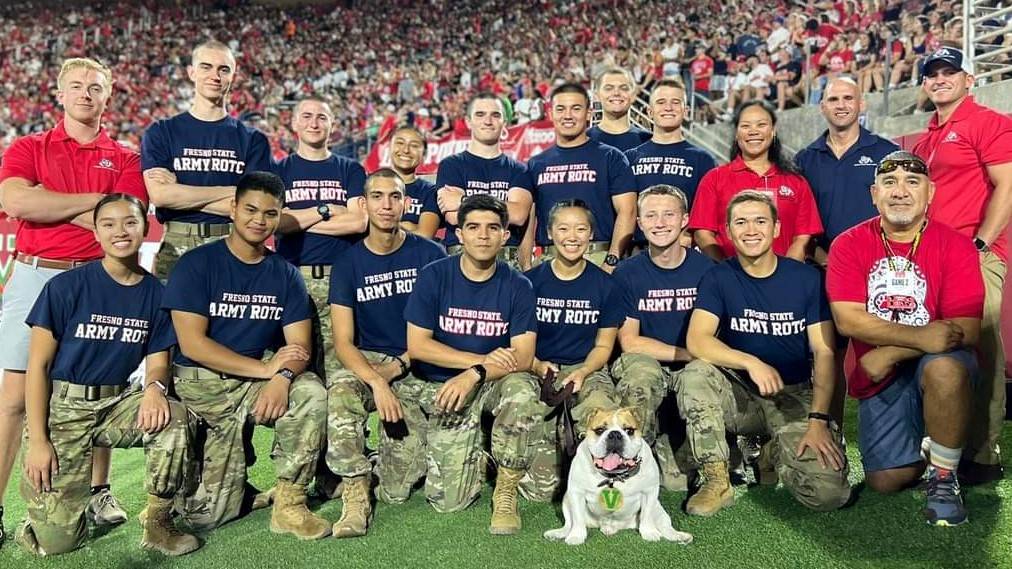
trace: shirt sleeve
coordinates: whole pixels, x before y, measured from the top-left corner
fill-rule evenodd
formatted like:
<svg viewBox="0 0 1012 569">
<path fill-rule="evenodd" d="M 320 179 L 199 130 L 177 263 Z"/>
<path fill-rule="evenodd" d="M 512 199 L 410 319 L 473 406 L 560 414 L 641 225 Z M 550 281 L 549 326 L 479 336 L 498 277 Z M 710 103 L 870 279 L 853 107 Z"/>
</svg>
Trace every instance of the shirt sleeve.
<svg viewBox="0 0 1012 569">
<path fill-rule="evenodd" d="M 366 177 L 364 168 L 359 163 L 355 162 L 349 166 L 347 181 L 347 197 L 350 199 L 354 197 L 360 197 L 364 196 L 364 188 Z"/>
<path fill-rule="evenodd" d="M 636 192 L 637 185 L 632 169 L 628 160 L 624 154 L 616 149 L 609 153 L 609 166 L 608 170 L 609 178 L 609 192 L 612 196 Z"/>
<path fill-rule="evenodd" d="M 608 276 L 604 282 L 606 291 L 605 298 L 605 303 L 602 309 L 599 321 L 599 328 L 616 328 L 621 326 L 625 317 L 622 294 L 612 277 Z"/>
<path fill-rule="evenodd" d="M 857 254 L 861 247 L 858 231 L 864 228 L 859 228 L 843 234 L 834 241 L 830 249 L 827 266 L 826 286 L 829 302 L 857 302 L 863 304 L 867 302 L 867 276 L 862 268 L 861 256 Z"/>
<path fill-rule="evenodd" d="M 354 274 L 351 268 L 351 255 L 347 252 L 352 250 L 348 248 L 345 252 L 340 254 L 334 260 L 333 267 L 345 267 L 345 270 L 331 270 L 328 298 L 328 303 L 353 308 L 356 297 L 353 284 Z"/>
<path fill-rule="evenodd" d="M 1012 118 L 996 113 L 991 112 L 990 120 L 980 122 L 980 127 L 977 133 L 978 137 L 975 146 L 982 163 L 987 166 L 1001 164 L 1012 161 L 1012 146 L 1009 142 L 1012 138 Z"/>
<path fill-rule="evenodd" d="M 121 172 L 115 186 L 114 191 L 131 195 L 136 197 L 141 200 L 147 205 L 149 202 L 149 198 L 143 178 L 140 165 L 141 162 L 140 157 L 136 152 L 128 152 L 123 164 Z"/>
<path fill-rule="evenodd" d="M 176 336 L 171 322 L 171 318 L 168 312 L 163 310 L 158 310 L 153 320 L 152 325 L 151 332 L 148 339 L 146 354 L 152 354 L 168 350 L 177 344 Z"/>
<path fill-rule="evenodd" d="M 202 271 L 196 258 L 192 253 L 183 255 L 179 260 L 170 273 L 163 297 L 162 308 L 169 311 L 174 310 L 192 313 L 206 317 L 210 317 L 209 308 L 210 298 L 207 278 L 201 278 Z"/>
<path fill-rule="evenodd" d="M 832 321 L 832 317 L 825 291 L 822 275 L 815 269 L 811 267 L 805 266 L 803 268 L 808 272 L 813 273 L 809 280 L 808 290 L 805 292 L 809 301 L 806 313 L 806 319 L 809 325 L 815 324 L 828 321 Z"/>
<path fill-rule="evenodd" d="M 949 239 L 946 253 L 943 257 L 943 272 L 940 285 L 939 319 L 959 318 L 982 318 L 985 293 L 978 252 L 970 239 L 961 235 L 953 235 Z"/>
<path fill-rule="evenodd" d="M 697 289 L 697 296 L 694 309 L 702 310 L 710 313 L 716 316 L 722 323 L 725 319 L 726 307 L 722 294 L 719 273 L 727 269 L 722 265 L 717 265 L 706 272 L 701 279 Z"/>
<path fill-rule="evenodd" d="M 517 163 L 518 167 L 513 170 L 510 182 L 510 189 L 515 188 L 520 188 L 526 190 L 533 195 L 533 181 L 529 170 L 527 166 L 521 163 Z"/>
<path fill-rule="evenodd" d="M 430 265 L 422 269 L 417 279 L 413 290 L 409 297 L 405 307 L 404 316 L 406 322 L 431 331 L 436 329 L 437 319 L 439 308 L 438 296 L 439 282 L 438 274 L 434 266 Z"/>
<path fill-rule="evenodd" d="M 273 161 L 269 143 L 267 137 L 261 132 L 255 129 L 251 129 L 252 133 L 250 144 L 246 158 L 246 165 L 245 172 L 248 173 L 256 171 L 266 171 L 270 172 L 274 170 Z"/>
<path fill-rule="evenodd" d="M 49 330 L 57 341 L 61 339 L 71 313 L 70 301 L 75 295 L 67 294 L 61 294 L 58 289 L 60 284 L 51 280 L 44 287 L 25 320 L 25 324 L 31 327 L 37 326 Z"/>
<path fill-rule="evenodd" d="M 465 188 L 466 182 L 461 174 L 460 169 L 456 167 L 456 159 L 448 159 L 441 162 L 438 166 L 435 189 L 434 193 L 445 186 L 449 185 L 463 189 Z"/>
<path fill-rule="evenodd" d="M 436 191 L 436 186 L 426 183 L 422 190 L 421 202 L 422 204 L 422 213 L 430 212 L 441 216 L 441 212 L 438 206 Z"/>
<path fill-rule="evenodd" d="M 519 336 L 529 332 L 537 332 L 536 307 L 536 297 L 530 280 L 521 275 L 514 275 L 513 295 L 510 316 L 509 328 L 511 337 Z"/>
<path fill-rule="evenodd" d="M 0 155 L 0 181 L 15 177 L 26 179 L 30 184 L 35 185 L 39 183 L 33 149 L 34 139 L 30 137 L 23 137 L 16 140 Z"/>
<path fill-rule="evenodd" d="M 313 306 L 301 272 L 293 266 L 285 262 L 288 283 L 284 309 L 282 317 L 282 322 L 284 326 L 310 319 L 312 315 Z"/>
<path fill-rule="evenodd" d="M 690 213 L 688 227 L 690 229 L 702 229 L 714 232 L 720 232 L 721 218 L 718 211 L 719 207 L 719 199 L 718 188 L 720 169 L 713 169 L 703 176 L 698 185 L 692 209 Z"/>
<path fill-rule="evenodd" d="M 794 176 L 797 181 L 798 195 L 799 199 L 798 208 L 798 216 L 796 221 L 795 230 L 795 235 L 817 235 L 822 234 L 824 230 L 812 190 L 807 181 L 804 177 L 798 175 Z"/>
<path fill-rule="evenodd" d="M 171 154 L 162 122 L 154 122 L 147 130 L 144 135 L 142 140 L 141 157 L 141 166 L 142 170 L 146 170 L 154 168 L 164 168 L 174 172 Z"/>
<path fill-rule="evenodd" d="M 633 278 L 627 273 L 631 272 L 631 263 L 637 257 L 633 257 L 625 261 L 621 262 L 612 275 L 612 281 L 615 285 L 616 290 L 615 295 L 618 299 L 618 303 L 622 313 L 623 320 L 627 318 L 639 321 L 640 317 L 637 305 L 636 289 L 633 285 Z"/>
</svg>

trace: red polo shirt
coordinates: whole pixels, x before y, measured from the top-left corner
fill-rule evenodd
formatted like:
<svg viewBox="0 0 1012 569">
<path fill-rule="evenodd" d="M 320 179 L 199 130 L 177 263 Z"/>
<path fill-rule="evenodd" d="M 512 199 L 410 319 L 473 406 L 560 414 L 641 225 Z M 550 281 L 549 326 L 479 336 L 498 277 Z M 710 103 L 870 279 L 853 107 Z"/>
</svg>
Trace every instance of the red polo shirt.
<svg viewBox="0 0 1012 569">
<path fill-rule="evenodd" d="M 65 193 L 125 193 L 133 195 L 148 203 L 148 198 L 141 173 L 139 155 L 111 139 L 103 129 L 95 140 L 83 145 L 69 137 L 62 120 L 56 127 L 48 131 L 19 138 L 4 152 L 0 169 L 0 182 L 9 178 L 22 178 L 34 185 L 40 184 L 50 191 Z M 16 234 L 16 248 L 18 252 L 58 260 L 88 260 L 102 257 L 102 251 L 92 232 L 67 222 L 59 223 L 38 223 L 20 220 Z"/>
<path fill-rule="evenodd" d="M 712 169 L 703 176 L 699 183 L 690 214 L 688 229 L 705 229 L 716 233 L 718 242 L 727 258 L 735 255 L 734 246 L 726 232 L 726 208 L 731 199 L 742 190 L 751 189 L 765 193 L 773 198 L 776 204 L 781 225 L 780 235 L 774 240 L 773 249 L 776 254 L 785 255 L 795 237 L 799 235 L 817 235 L 823 233 L 823 229 L 811 188 L 805 178 L 800 175 L 781 171 L 774 165 L 762 176 L 747 167 L 741 156 L 728 164 Z"/>
<path fill-rule="evenodd" d="M 982 222 L 994 187 L 987 172 L 987 166 L 1012 162 L 1012 119 L 976 103 L 969 95 L 953 113 L 945 124 L 939 125 L 937 112 L 930 120 L 927 133 L 914 145 L 912 151 L 927 162 L 931 179 L 937 187 L 929 212 L 932 219 L 945 223 L 964 235 L 974 238 Z M 1007 262 L 1008 254 L 1006 241 L 1000 237 L 990 245 L 996 255 Z"/>
</svg>

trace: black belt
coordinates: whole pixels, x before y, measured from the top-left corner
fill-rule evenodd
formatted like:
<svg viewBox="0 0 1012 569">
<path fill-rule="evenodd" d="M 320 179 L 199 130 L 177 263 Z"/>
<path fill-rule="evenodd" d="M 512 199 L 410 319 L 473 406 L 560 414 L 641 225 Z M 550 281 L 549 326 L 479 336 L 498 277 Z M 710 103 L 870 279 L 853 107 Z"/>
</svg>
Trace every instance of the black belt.
<svg viewBox="0 0 1012 569">
<path fill-rule="evenodd" d="M 91 402 L 118 396 L 124 392 L 130 387 L 126 384 L 114 385 L 87 385 L 74 383 L 63 380 L 52 380 L 53 393 L 58 395 L 62 398 L 82 399 Z"/>
<path fill-rule="evenodd" d="M 170 233 L 188 236 L 195 236 L 203 238 L 226 236 L 231 232 L 232 223 L 221 223 L 217 224 L 207 223 L 195 223 L 175 221 L 169 221 L 165 223 L 165 232 Z"/>
</svg>

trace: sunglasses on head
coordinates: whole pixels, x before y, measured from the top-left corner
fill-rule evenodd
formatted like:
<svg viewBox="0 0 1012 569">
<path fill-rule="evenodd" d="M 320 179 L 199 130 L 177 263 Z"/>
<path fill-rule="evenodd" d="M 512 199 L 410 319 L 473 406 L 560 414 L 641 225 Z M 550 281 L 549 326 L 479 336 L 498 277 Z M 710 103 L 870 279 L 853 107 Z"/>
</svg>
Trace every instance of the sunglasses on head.
<svg viewBox="0 0 1012 569">
<path fill-rule="evenodd" d="M 918 159 L 891 159 L 882 161 L 878 166 L 876 170 L 876 175 L 884 174 L 892 172 L 899 168 L 903 168 L 905 171 L 917 174 L 928 175 L 928 169 L 926 164 L 922 161 Z"/>
</svg>

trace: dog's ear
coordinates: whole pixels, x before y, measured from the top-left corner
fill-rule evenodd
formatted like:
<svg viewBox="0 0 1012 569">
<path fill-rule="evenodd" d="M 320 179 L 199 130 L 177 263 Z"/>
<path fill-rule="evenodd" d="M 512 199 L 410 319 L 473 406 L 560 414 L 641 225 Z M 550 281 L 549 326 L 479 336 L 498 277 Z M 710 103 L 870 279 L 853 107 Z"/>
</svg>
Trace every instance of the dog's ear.
<svg viewBox="0 0 1012 569">
<path fill-rule="evenodd" d="M 631 407 L 624 407 L 618 410 L 618 412 L 624 419 L 628 418 L 633 424 L 637 431 L 641 429 L 643 421 L 642 412 L 639 408 L 630 406 Z"/>
</svg>

